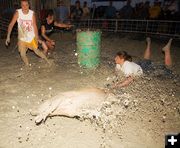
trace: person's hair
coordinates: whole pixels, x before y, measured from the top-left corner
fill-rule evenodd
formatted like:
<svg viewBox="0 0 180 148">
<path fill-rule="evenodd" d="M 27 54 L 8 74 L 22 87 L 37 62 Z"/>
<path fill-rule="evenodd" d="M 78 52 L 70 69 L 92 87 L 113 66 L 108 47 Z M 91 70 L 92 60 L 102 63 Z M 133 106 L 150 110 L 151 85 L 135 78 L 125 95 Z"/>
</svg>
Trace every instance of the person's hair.
<svg viewBox="0 0 180 148">
<path fill-rule="evenodd" d="M 78 0 L 74 3 L 76 4 L 80 4 L 80 1 Z"/>
<path fill-rule="evenodd" d="M 120 57 L 121 58 L 122 58 L 126 61 L 132 61 L 132 57 L 125 51 L 119 51 L 116 55 Z"/>
<path fill-rule="evenodd" d="M 51 16 L 55 15 L 54 14 L 53 10 L 49 10 L 47 13 L 46 17 Z"/>
<path fill-rule="evenodd" d="M 28 4 L 30 4 L 29 1 L 30 0 L 21 0 L 21 2 L 28 2 Z"/>
</svg>

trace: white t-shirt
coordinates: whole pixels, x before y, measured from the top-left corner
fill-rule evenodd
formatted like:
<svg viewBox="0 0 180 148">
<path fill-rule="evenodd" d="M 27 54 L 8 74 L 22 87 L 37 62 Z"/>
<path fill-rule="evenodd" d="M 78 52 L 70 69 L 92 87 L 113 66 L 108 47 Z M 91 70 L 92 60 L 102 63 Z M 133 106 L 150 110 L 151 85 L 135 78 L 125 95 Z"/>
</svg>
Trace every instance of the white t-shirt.
<svg viewBox="0 0 180 148">
<path fill-rule="evenodd" d="M 123 72 L 126 77 L 131 76 L 139 76 L 143 74 L 143 70 L 142 69 L 139 65 L 133 62 L 125 61 L 122 66 L 120 64 L 116 64 L 116 69 L 117 73 L 119 70 Z"/>
<path fill-rule="evenodd" d="M 18 26 L 18 39 L 25 42 L 29 42 L 30 43 L 33 39 L 35 36 L 33 25 L 33 11 L 31 10 L 29 10 L 28 14 L 23 14 L 22 9 L 18 9 L 17 12 L 18 10 L 18 20 L 17 18 Z"/>
</svg>

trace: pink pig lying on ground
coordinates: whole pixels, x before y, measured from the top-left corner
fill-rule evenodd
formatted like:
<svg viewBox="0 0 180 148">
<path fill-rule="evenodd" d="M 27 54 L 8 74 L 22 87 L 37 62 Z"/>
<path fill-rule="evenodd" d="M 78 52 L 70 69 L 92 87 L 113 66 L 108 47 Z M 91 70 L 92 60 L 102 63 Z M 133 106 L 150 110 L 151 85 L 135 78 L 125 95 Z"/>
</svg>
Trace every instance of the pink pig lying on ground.
<svg viewBox="0 0 180 148">
<path fill-rule="evenodd" d="M 106 93 L 102 90 L 100 89 L 94 88 L 92 89 L 85 89 L 77 91 L 69 91 L 60 93 L 51 99 L 46 101 L 39 107 L 37 116 L 35 118 L 35 123 L 38 124 L 47 119 L 47 117 L 52 116 L 57 116 L 55 115 L 71 117 L 79 116 L 79 117 L 84 114 L 95 115 L 95 116 L 98 115 L 98 111 L 101 107 L 103 102 L 104 102 L 106 97 Z"/>
</svg>

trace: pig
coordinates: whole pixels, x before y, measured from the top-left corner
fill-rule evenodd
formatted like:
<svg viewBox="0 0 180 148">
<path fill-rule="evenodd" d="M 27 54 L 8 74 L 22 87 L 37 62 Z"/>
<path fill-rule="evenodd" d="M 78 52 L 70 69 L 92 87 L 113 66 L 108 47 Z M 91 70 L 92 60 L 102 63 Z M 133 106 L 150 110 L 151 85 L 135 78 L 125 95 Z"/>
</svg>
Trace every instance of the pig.
<svg viewBox="0 0 180 148">
<path fill-rule="evenodd" d="M 57 116 L 57 115 L 61 116 L 74 117 L 78 116 L 81 117 L 81 115 L 88 114 L 94 116 L 98 116 L 98 112 L 100 109 L 102 104 L 105 100 L 106 96 L 106 92 L 102 89 L 96 88 L 90 88 L 88 89 L 83 89 L 76 91 L 72 91 L 62 92 L 57 95 L 51 99 L 46 101 L 38 108 L 37 115 L 35 118 L 35 123 L 38 124 L 39 124 L 43 121 L 45 122 L 47 118 L 47 117 L 52 116 Z"/>
</svg>

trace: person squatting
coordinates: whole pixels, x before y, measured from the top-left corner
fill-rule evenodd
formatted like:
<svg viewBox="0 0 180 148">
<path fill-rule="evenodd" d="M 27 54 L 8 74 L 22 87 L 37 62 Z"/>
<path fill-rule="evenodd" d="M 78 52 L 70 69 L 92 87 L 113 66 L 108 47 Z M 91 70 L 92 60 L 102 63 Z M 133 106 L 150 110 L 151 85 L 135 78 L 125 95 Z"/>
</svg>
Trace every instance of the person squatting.
<svg viewBox="0 0 180 148">
<path fill-rule="evenodd" d="M 61 28 L 65 28 L 68 29 L 72 27 L 72 25 L 70 24 L 58 23 L 58 22 L 54 20 L 54 15 L 53 11 L 50 11 L 47 13 L 46 20 L 42 22 L 40 29 L 39 33 L 40 32 L 41 41 L 39 42 L 41 45 L 43 49 L 44 54 L 47 55 L 50 50 L 54 49 L 55 45 L 55 41 L 50 38 L 50 36 L 53 32 L 55 27 Z"/>
</svg>

